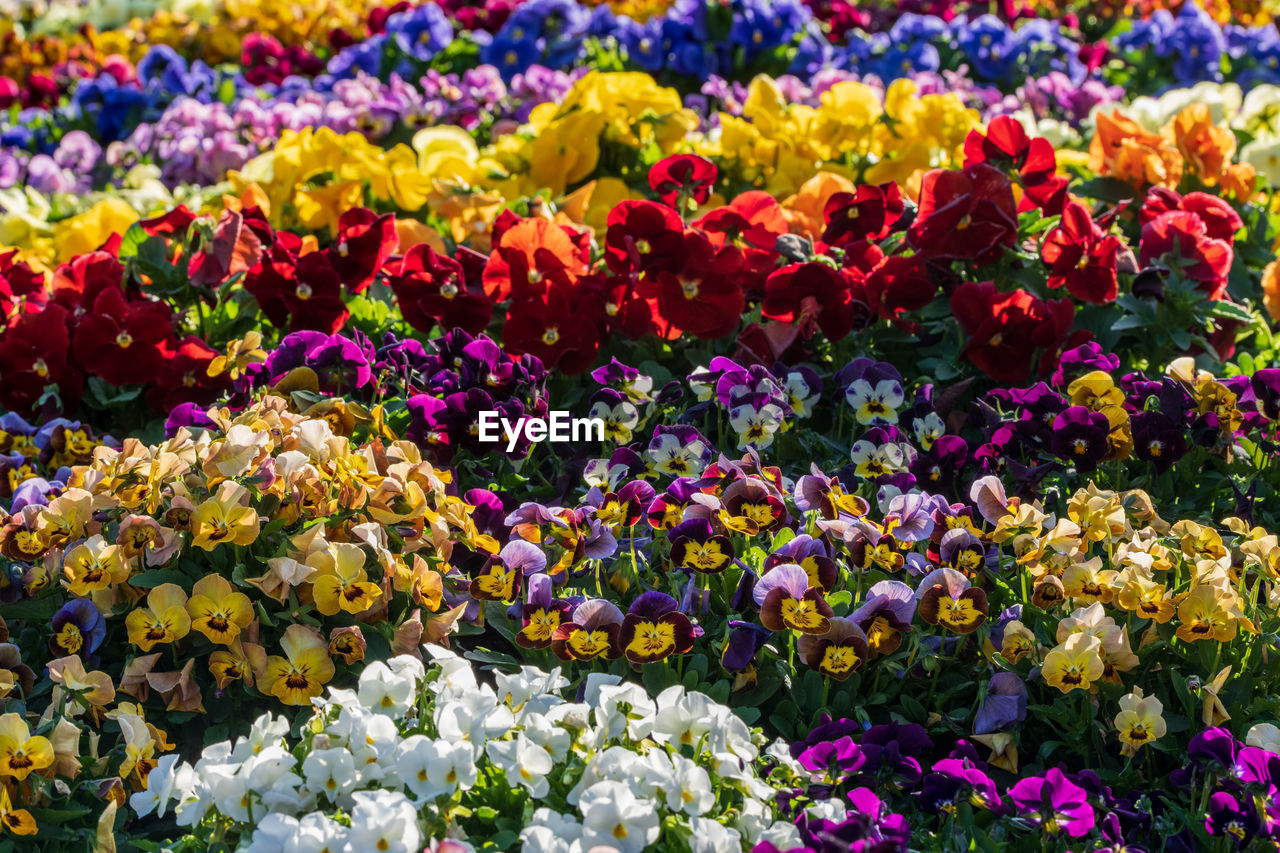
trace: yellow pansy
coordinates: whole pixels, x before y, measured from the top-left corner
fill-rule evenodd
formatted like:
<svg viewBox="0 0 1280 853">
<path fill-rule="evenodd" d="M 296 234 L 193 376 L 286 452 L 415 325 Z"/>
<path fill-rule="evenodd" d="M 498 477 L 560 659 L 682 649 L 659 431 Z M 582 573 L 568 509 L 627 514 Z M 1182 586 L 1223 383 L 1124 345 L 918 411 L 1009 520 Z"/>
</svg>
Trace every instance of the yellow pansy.
<svg viewBox="0 0 1280 853">
<path fill-rule="evenodd" d="M 251 602 L 245 594 L 234 590 L 229 582 L 221 575 L 208 575 L 196 583 L 191 596 L 185 605 L 191 618 L 191 628 L 199 632 L 215 643 L 228 645 L 238 637 L 241 631 L 252 623 L 254 616 Z"/>
<path fill-rule="evenodd" d="M 155 645 L 174 642 L 186 636 L 191 629 L 191 620 L 186 608 L 187 594 L 176 584 L 168 583 L 155 587 L 146 597 L 147 606 L 133 609 L 125 618 L 129 641 L 145 651 L 150 651 Z"/>
<path fill-rule="evenodd" d="M 313 594 L 318 612 L 327 615 L 334 615 L 341 611 L 352 614 L 359 614 L 370 608 L 382 595 L 381 589 L 370 581 L 364 568 L 365 553 L 361 547 L 350 543 L 335 543 L 326 550 L 316 553 L 308 559 L 307 564 L 318 570 L 313 582 Z"/>
<path fill-rule="evenodd" d="M 106 543 L 102 536 L 96 534 L 66 553 L 63 563 L 64 586 L 76 596 L 85 597 L 95 591 L 105 589 L 111 585 L 125 581 L 130 575 L 129 567 L 120 559 L 118 546 Z"/>
<path fill-rule="evenodd" d="M 1076 633 L 1050 651 L 1045 657 L 1042 667 L 1042 674 L 1047 683 L 1065 693 L 1078 688 L 1088 690 L 1094 681 L 1100 680 L 1106 670 L 1101 656 L 1102 644 L 1096 637 L 1082 633 Z"/>
<path fill-rule="evenodd" d="M 0 825 L 14 834 L 23 836 L 37 834 L 38 827 L 30 812 L 24 809 L 17 809 L 13 808 L 7 787 L 0 787 Z"/>
<path fill-rule="evenodd" d="M 1211 639 L 1227 642 L 1235 638 L 1237 631 L 1237 621 L 1231 605 L 1222 591 L 1213 586 L 1202 584 L 1194 588 L 1183 597 L 1177 608 L 1177 616 L 1180 624 L 1175 633 L 1178 638 L 1188 642 Z"/>
<path fill-rule="evenodd" d="M 327 649 L 327 644 L 317 632 L 303 625 L 293 624 L 286 631 L 280 643 L 285 656 L 272 655 L 267 658 L 260 687 L 287 705 L 310 705 L 310 700 L 321 693 L 324 685 L 332 679 L 335 669 Z"/>
<path fill-rule="evenodd" d="M 54 751 L 51 743 L 47 738 L 40 736 L 32 736 L 25 720 L 17 713 L 7 713 L 0 716 L 0 776 L 13 778 L 18 781 L 25 780 L 30 773 L 50 766 L 54 760 Z"/>
<path fill-rule="evenodd" d="M 1145 698 L 1141 689 L 1135 687 L 1134 691 L 1119 700 L 1121 711 L 1115 716 L 1114 725 L 1123 744 L 1122 755 L 1133 755 L 1144 745 L 1158 739 L 1166 733 L 1167 727 L 1162 717 L 1163 706 L 1159 699 L 1153 696 Z"/>
<path fill-rule="evenodd" d="M 199 504 L 192 513 L 191 524 L 194 545 L 210 551 L 222 544 L 248 545 L 256 540 L 259 532 L 259 520 L 257 512 L 253 508 L 241 505 L 241 501 L 247 494 L 247 489 L 239 484 L 227 481 L 221 484 L 215 496 Z"/>
</svg>

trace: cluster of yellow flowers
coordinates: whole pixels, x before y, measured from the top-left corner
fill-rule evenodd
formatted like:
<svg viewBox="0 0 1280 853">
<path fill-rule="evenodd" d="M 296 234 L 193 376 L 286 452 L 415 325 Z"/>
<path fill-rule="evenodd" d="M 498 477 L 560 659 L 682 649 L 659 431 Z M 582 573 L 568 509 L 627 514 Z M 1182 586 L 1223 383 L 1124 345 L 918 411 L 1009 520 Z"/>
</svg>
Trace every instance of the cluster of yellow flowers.
<svg viewBox="0 0 1280 853">
<path fill-rule="evenodd" d="M 254 193 L 272 211 L 273 221 L 288 222 L 287 210 L 306 228 L 332 227 L 345 209 L 371 202 L 389 203 L 407 213 L 427 208 L 446 221 L 451 238 L 484 248 L 487 230 L 505 203 L 547 191 L 576 222 L 599 228 L 616 202 L 639 196 L 631 187 L 643 181 L 648 161 L 679 152 L 694 152 L 715 160 L 729 182 L 752 184 L 780 198 L 813 195 L 815 178 L 825 183 L 818 201 L 858 181 L 898 181 L 910 195 L 918 191 L 920 177 L 930 168 L 956 166 L 963 160 L 963 141 L 970 130 L 979 126 L 978 115 L 953 94 L 920 95 L 911 81 L 897 80 L 883 96 L 861 83 L 842 82 L 823 93 L 819 107 L 788 103 L 772 79 L 762 75 L 752 81 L 741 117 L 721 113 L 717 134 L 700 133 L 697 115 L 683 106 L 677 90 L 660 86 L 648 74 L 591 72 L 578 81 L 562 101 L 535 107 L 526 125 L 482 148 L 465 132 L 453 127 L 426 128 L 415 135 L 412 148 L 402 144 L 385 151 L 356 132 L 341 135 L 329 129 L 286 131 L 275 148 L 228 175 L 236 194 Z M 718 207 L 724 199 L 716 194 L 707 204 Z"/>
<path fill-rule="evenodd" d="M 1073 608 L 1057 621 L 1053 647 L 1042 646 L 1033 630 L 1018 619 L 1006 624 L 998 653 L 1009 662 L 1038 661 L 1044 681 L 1065 694 L 1079 689 L 1096 695 L 1099 681 L 1123 685 L 1122 675 L 1140 664 L 1134 649 L 1158 643 L 1183 651 L 1197 642 L 1230 643 L 1240 634 L 1257 635 L 1260 618 L 1274 613 L 1280 601 L 1280 586 L 1270 582 L 1280 578 L 1280 541 L 1277 536 L 1235 517 L 1223 519 L 1221 529 L 1182 519 L 1171 525 L 1156 514 L 1145 491 L 1104 491 L 1091 484 L 1070 498 L 1066 518 L 1052 518 L 1031 504 L 1016 504 L 996 528 L 995 541 L 1010 543 L 1023 581 L 1033 584 L 1028 603 L 1051 614 Z M 1136 689 L 1123 699 L 1115 724 L 1129 754 L 1165 731 L 1158 700 Z M 1205 726 L 1216 725 L 1230 718 L 1218 697 L 1233 668 L 1215 666 L 1216 673 L 1200 686 Z"/>
</svg>

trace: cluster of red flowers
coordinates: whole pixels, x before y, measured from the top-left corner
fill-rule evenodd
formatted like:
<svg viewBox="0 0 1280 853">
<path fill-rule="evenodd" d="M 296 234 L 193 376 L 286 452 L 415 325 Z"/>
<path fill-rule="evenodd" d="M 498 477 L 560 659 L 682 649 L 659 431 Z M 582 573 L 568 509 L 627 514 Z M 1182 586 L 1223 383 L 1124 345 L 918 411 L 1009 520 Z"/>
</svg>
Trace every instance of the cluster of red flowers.
<svg viewBox="0 0 1280 853">
<path fill-rule="evenodd" d="M 822 232 L 810 241 L 790 232 L 783 207 L 767 192 L 749 191 L 699 217 L 689 213 L 707 204 L 718 174 L 710 160 L 681 154 L 656 163 L 648 176 L 654 199 L 623 201 L 613 208 L 597 245 L 589 231 L 542 216 L 523 217 L 505 210 L 494 225 L 489 256 L 461 247 L 447 256 L 424 242 L 401 249 L 394 216 L 356 207 L 341 216 L 330 246 L 321 249 L 314 238 L 274 229 L 256 209 L 225 211 L 219 221 L 192 228 L 198 218 L 184 207 L 139 224 L 149 237 L 163 240 L 169 281 L 207 301 L 235 276 L 275 327 L 337 333 L 350 317 L 346 300 L 378 281 L 391 288 L 405 321 L 422 333 L 459 328 L 476 335 L 505 314 L 501 337 L 510 354 L 530 354 L 566 374 L 590 369 L 610 336 L 715 339 L 735 334 L 744 350 L 767 362 L 794 355 L 816 331 L 835 341 L 878 320 L 916 328 L 906 314 L 929 305 L 942 290 L 968 339 L 960 355 L 996 380 L 1015 383 L 1048 369 L 1064 346 L 1081 343 L 1089 333 L 1073 329 L 1076 303 L 995 284 L 1031 260 L 1019 229 L 1019 217 L 1032 211 L 1059 219 L 1039 243 L 1049 286 L 1090 305 L 1114 302 L 1121 272 L 1172 271 L 1196 283 L 1207 300 L 1224 299 L 1240 217 L 1225 201 L 1205 193 L 1152 189 L 1134 217 L 1142 232 L 1137 257 L 1115 230 L 1125 206 L 1097 214 L 1070 193 L 1048 141 L 1029 137 L 1017 121 L 1003 116 L 967 138 L 963 168 L 927 172 L 914 209 L 893 182 L 836 193 L 825 201 Z M 79 400 L 87 374 L 113 385 L 151 384 L 150 399 L 156 406 L 208 399 L 216 383 L 203 374 L 214 350 L 196 337 L 178 339 L 176 314 L 162 298 L 174 293 L 120 260 L 118 239 L 59 268 L 51 284 L 9 255 L 0 267 L 0 366 L 6 377 L 0 402 L 16 411 L 34 411 L 54 384 L 64 410 Z M 744 324 L 744 316 L 758 307 L 762 321 Z"/>
<path fill-rule="evenodd" d="M 175 314 L 169 305 L 146 294 L 138 282 L 128 282 L 118 254 L 121 241 L 118 235 L 97 251 L 83 254 L 57 269 L 51 279 L 15 259 L 13 251 L 0 259 L 0 310 L 4 321 L 0 328 L 0 404 L 19 413 L 48 413 L 71 410 L 79 403 L 88 377 L 96 377 L 111 385 L 150 385 L 148 400 L 157 410 L 167 410 L 182 402 L 211 402 L 223 388 L 223 382 L 208 377 L 208 366 L 216 354 L 200 337 L 175 335 Z M 56 387 L 56 397 L 47 393 Z"/>
<path fill-rule="evenodd" d="M 1226 296 L 1228 274 L 1234 258 L 1234 235 L 1244 225 L 1240 216 L 1221 198 L 1202 192 L 1191 192 L 1184 196 L 1165 188 L 1155 187 L 1149 193 L 1139 214 L 1142 230 L 1138 257 L 1144 267 L 1159 262 L 1180 267 L 1182 275 L 1198 283 L 1200 289 L 1210 300 L 1220 300 Z"/>
</svg>

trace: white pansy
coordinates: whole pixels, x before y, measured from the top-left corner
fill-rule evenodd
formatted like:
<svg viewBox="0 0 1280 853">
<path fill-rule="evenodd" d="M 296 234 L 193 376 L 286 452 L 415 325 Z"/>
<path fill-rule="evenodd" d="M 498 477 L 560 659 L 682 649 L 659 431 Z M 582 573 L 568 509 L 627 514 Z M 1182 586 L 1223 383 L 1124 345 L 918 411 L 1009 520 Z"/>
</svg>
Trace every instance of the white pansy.
<svg viewBox="0 0 1280 853">
<path fill-rule="evenodd" d="M 381 851 L 385 853 L 419 853 L 422 846 L 422 835 L 416 808 L 404 795 L 396 792 L 379 790 L 357 792 L 354 796 L 356 803 L 351 815 L 351 825 L 346 840 L 345 850 L 349 853 L 365 853 L 369 851 Z"/>
<path fill-rule="evenodd" d="M 520 734 L 515 740 L 490 742 L 485 750 L 491 762 L 505 773 L 508 783 L 513 787 L 524 786 L 533 798 L 544 797 L 550 788 L 547 776 L 554 766 L 554 762 L 547 750 Z"/>
<path fill-rule="evenodd" d="M 397 774 L 403 783 L 417 798 L 430 800 L 446 794 L 452 794 L 459 789 L 468 790 L 478 778 L 474 749 L 470 743 L 462 742 L 434 741 L 424 735 L 415 735 L 402 741 L 397 751 Z"/>
<path fill-rule="evenodd" d="M 667 805 L 673 811 L 680 811 L 692 816 L 706 814 L 714 806 L 716 798 L 711 779 L 707 771 L 691 760 L 677 754 L 670 757 L 673 773 L 673 785 L 667 789 Z"/>
<path fill-rule="evenodd" d="M 656 843 L 666 824 L 696 852 L 747 850 L 767 838 L 784 849 L 800 842 L 795 826 L 775 814 L 778 791 L 796 776 L 785 742 L 768 745 L 769 765 L 782 769 L 762 779 L 757 761 L 766 742 L 727 707 L 678 685 L 652 697 L 638 684 L 603 675 L 588 676 L 579 702 L 564 701 L 569 682 L 557 668 L 549 673 L 533 667 L 493 674 L 497 689 L 478 681 L 471 663 L 448 652 L 434 653 L 429 672 L 415 658 L 403 657 L 367 667 L 356 691 L 330 687 L 318 701 L 301 743 L 284 719 L 265 716 L 256 721 L 247 737 L 208 746 L 193 768 L 167 755 L 151 773 L 150 788 L 130 800 L 140 814 L 162 813 L 174 799 L 177 824 L 188 828 L 187 844 L 197 844 L 216 828 L 234 849 L 256 853 L 362 853 L 367 850 L 443 853 L 472 853 L 486 834 L 467 841 L 456 824 L 438 819 L 444 800 L 463 808 L 494 807 L 509 827 L 516 803 L 565 791 L 566 814 L 541 807 L 519 828 L 520 845 L 530 853 L 587 853 L 593 849 L 638 853 Z M 838 800 L 813 805 L 815 815 L 839 817 Z M 413 712 L 422 688 L 428 701 L 423 716 Z"/>
<path fill-rule="evenodd" d="M 576 853 L 581 850 L 582 825 L 572 816 L 555 812 L 548 808 L 543 807 L 535 810 L 530 821 L 522 828 L 520 835 L 523 853 Z"/>
<path fill-rule="evenodd" d="M 357 781 L 354 755 L 346 748 L 317 749 L 307 755 L 302 764 L 303 785 L 305 789 L 325 799 L 332 804 L 346 804 L 350 802 L 349 794 L 354 790 Z"/>
<path fill-rule="evenodd" d="M 580 801 L 583 829 L 582 842 L 586 850 L 596 846 L 612 847 L 623 853 L 638 853 L 657 840 L 660 832 L 660 818 L 654 802 L 637 798 L 630 788 L 622 783 L 608 780 L 597 783 L 582 793 Z"/>
<path fill-rule="evenodd" d="M 361 705 L 374 711 L 398 719 L 407 714 L 415 699 L 416 682 L 412 675 L 397 675 L 387 664 L 377 661 L 372 663 L 361 673 L 357 693 Z"/>
<path fill-rule="evenodd" d="M 1280 753 L 1280 728 L 1270 723 L 1259 723 L 1252 726 L 1247 733 L 1245 740 L 1247 745 L 1262 749 L 1274 753 Z"/>
<path fill-rule="evenodd" d="M 1263 181 L 1272 186 L 1280 185 L 1280 135 L 1261 137 L 1252 141 L 1243 147 L 1240 152 L 1240 160 L 1253 166 Z"/>
<path fill-rule="evenodd" d="M 690 853 L 722 853 L 722 851 L 739 850 L 742 846 L 741 834 L 736 830 L 710 819 L 695 816 L 690 822 L 692 834 L 690 841 Z"/>
<path fill-rule="evenodd" d="M 514 715 L 509 707 L 499 704 L 491 688 L 486 685 L 471 693 L 449 702 L 438 708 L 436 716 L 436 724 L 442 737 L 451 740 L 467 741 L 480 748 L 491 738 L 500 736 L 511 730 L 515 723 Z"/>
<path fill-rule="evenodd" d="M 146 778 L 146 789 L 133 794 L 130 798 L 130 805 L 140 818 L 154 813 L 158 817 L 164 817 L 171 800 L 176 799 L 180 800 L 195 787 L 197 781 L 194 769 L 187 765 L 177 765 L 178 754 L 169 754 L 161 757 Z"/>
</svg>

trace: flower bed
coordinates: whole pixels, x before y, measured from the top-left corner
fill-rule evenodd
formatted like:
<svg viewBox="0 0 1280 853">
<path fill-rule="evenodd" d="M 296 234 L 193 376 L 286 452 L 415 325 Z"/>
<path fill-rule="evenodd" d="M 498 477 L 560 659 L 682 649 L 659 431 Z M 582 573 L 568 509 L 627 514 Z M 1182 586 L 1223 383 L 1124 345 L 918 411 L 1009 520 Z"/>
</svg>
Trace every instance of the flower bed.
<svg viewBox="0 0 1280 853">
<path fill-rule="evenodd" d="M 1272 849 L 1276 843 L 1277 687 L 1280 375 L 1274 326 L 1280 319 L 1276 26 L 1265 13 L 1224 4 L 1116 10 L 1101 4 L 949 4 L 521 2 L 269 5 L 60 3 L 13 15 L 0 41 L 0 839 L 5 849 L 694 851 Z M 591 426 L 560 441 L 557 422 Z"/>
</svg>

